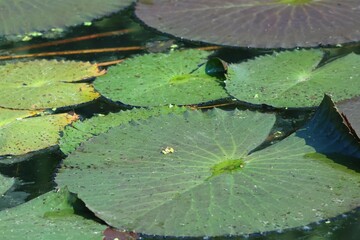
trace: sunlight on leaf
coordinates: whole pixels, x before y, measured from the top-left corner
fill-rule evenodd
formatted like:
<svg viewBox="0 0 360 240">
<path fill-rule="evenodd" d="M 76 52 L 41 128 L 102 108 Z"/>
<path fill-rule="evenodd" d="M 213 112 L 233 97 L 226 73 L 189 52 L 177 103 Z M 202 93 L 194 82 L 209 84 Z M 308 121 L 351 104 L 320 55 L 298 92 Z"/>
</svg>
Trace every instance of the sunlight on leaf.
<svg viewBox="0 0 360 240">
<path fill-rule="evenodd" d="M 55 115 L 46 115 L 16 120 L 0 127 L 0 155 L 19 155 L 38 150 L 44 149 L 58 144 L 60 136 L 59 133 L 65 126 L 77 120 L 77 116 L 66 114 L 57 114 Z"/>
<path fill-rule="evenodd" d="M 1 85 L 0 92 L 1 97 L 0 102 L 0 106 L 5 108 L 22 109 L 32 109 L 57 108 L 80 104 L 91 101 L 99 97 L 99 94 L 95 92 L 91 84 L 76 81 L 88 79 L 104 74 L 106 72 L 98 70 L 98 67 L 87 62 L 64 61 L 42 60 L 35 61 L 12 63 L 0 66 Z"/>
<path fill-rule="evenodd" d="M 322 50 L 296 50 L 294 51 L 287 51 L 264 56 L 238 64 L 229 64 L 228 75 L 226 82 L 226 88 L 231 95 L 242 101 L 257 104 L 265 104 L 280 108 L 285 107 L 314 107 L 319 105 L 323 97 L 324 93 L 332 95 L 334 101 L 338 101 L 360 95 L 359 91 L 360 87 L 360 69 L 359 64 L 360 60 L 360 56 L 353 53 L 344 57 L 338 58 L 317 68 L 323 56 Z"/>
</svg>

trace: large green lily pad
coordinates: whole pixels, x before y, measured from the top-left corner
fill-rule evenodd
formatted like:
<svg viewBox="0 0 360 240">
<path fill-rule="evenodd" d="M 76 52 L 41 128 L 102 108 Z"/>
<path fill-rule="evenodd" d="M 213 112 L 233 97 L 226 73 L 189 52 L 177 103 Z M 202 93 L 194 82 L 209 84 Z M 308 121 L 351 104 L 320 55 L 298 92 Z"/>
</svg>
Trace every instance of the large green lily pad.
<svg viewBox="0 0 360 240">
<path fill-rule="evenodd" d="M 6 35 L 23 34 L 35 31 L 45 31 L 54 28 L 61 28 L 76 25 L 97 18 L 116 12 L 131 4 L 134 0 L 93 0 L 89 1 L 85 0 L 64 0 L 60 1 L 42 0 L 30 0 L 26 1 L 22 0 L 0 0 L 0 35 Z"/>
<path fill-rule="evenodd" d="M 110 68 L 107 74 L 101 77 L 97 78 L 94 84 L 96 89 L 104 96 L 114 101 L 119 101 L 126 104 L 138 106 L 161 106 L 171 104 L 184 105 L 201 103 L 228 97 L 222 85 L 222 81 L 210 76 L 205 73 L 205 66 L 199 67 L 199 65 L 204 63 L 209 53 L 205 51 L 195 50 L 186 50 L 184 51 L 178 51 L 167 54 L 148 54 L 127 60 L 116 66 Z"/>
<path fill-rule="evenodd" d="M 162 32 L 186 39 L 224 45 L 261 48 L 291 48 L 299 46 L 308 47 L 331 44 L 333 45 L 352 42 L 360 40 L 360 9 L 358 0 L 257 0 L 243 0 L 239 1 L 229 0 L 196 0 L 152 0 L 150 1 L 138 1 L 136 8 L 136 15 L 148 25 Z"/>
<path fill-rule="evenodd" d="M 107 227 L 98 223 L 75 214 L 73 205 L 77 199 L 65 189 L 63 189 L 58 192 L 50 192 L 17 207 L 0 211 L 0 230 L 2 239 L 28 239 L 47 240 L 52 239 L 56 240 L 85 239 L 91 240 L 96 239 L 101 240 L 103 230 Z"/>
<path fill-rule="evenodd" d="M 47 148 L 52 146 L 57 145 L 60 137 L 59 132 L 67 125 L 78 119 L 77 116 L 73 116 L 68 114 L 58 114 L 54 115 L 49 115 L 20 119 L 16 120 L 4 125 L 0 126 L 0 155 L 19 155 Z"/>
<path fill-rule="evenodd" d="M 147 109 L 143 108 L 139 109 L 135 109 L 124 111 L 117 113 L 111 113 L 107 115 L 99 115 L 91 118 L 84 121 L 83 122 L 79 121 L 67 126 L 63 132 L 60 141 L 60 148 L 63 153 L 68 154 L 74 150 L 83 142 L 94 136 L 98 135 L 107 131 L 111 128 L 131 121 L 135 121 L 149 118 L 153 116 L 158 116 L 163 114 L 176 113 L 180 113 L 184 112 L 187 108 L 177 107 L 175 106 L 171 107 L 163 107 L 153 108 Z"/>
<path fill-rule="evenodd" d="M 12 178 L 4 177 L 4 176 L 0 174 L 0 197 L 13 185 L 15 181 L 14 178 Z"/>
<path fill-rule="evenodd" d="M 92 78 L 104 74 L 104 71 L 100 71 L 97 66 L 86 62 L 64 61 L 40 60 L 36 61 L 12 63 L 0 66 L 0 81 L 1 85 L 0 92 L 0 106 L 5 108 L 22 109 L 36 109 L 53 108 L 69 106 L 91 101 L 99 97 L 99 94 L 95 92 L 93 87 L 87 83 L 77 81 Z"/>
<path fill-rule="evenodd" d="M 353 53 L 337 59 L 319 67 L 318 65 L 324 56 L 322 50 L 301 50 L 299 51 L 287 51 L 264 56 L 238 64 L 230 64 L 228 70 L 228 74 L 226 82 L 226 88 L 229 93 L 240 100 L 256 104 L 265 104 L 277 107 L 311 107 L 319 105 L 324 93 L 331 94 L 335 101 L 351 98 L 360 95 L 360 69 L 359 64 L 360 60 L 360 56 Z"/>
<path fill-rule="evenodd" d="M 67 185 L 71 191 L 76 193 L 95 214 L 112 226 L 147 234 L 178 236 L 210 236 L 247 234 L 301 226 L 335 216 L 359 206 L 360 174 L 355 170 L 345 165 L 354 157 L 360 158 L 360 146 L 344 128 L 341 118 L 326 99 L 312 121 L 299 131 L 282 141 L 262 150 L 251 153 L 267 136 L 276 118 L 272 115 L 246 111 L 233 111 L 213 110 L 205 113 L 198 111 L 187 112 L 182 115 L 164 115 L 135 123 L 123 124 L 87 141 L 65 159 L 55 181 L 61 186 Z"/>
</svg>

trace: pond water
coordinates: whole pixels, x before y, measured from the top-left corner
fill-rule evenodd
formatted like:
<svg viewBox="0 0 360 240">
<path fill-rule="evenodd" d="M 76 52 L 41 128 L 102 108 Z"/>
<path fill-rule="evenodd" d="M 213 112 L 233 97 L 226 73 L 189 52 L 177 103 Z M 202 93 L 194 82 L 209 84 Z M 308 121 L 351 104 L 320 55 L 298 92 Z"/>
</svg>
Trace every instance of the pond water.
<svg viewBox="0 0 360 240">
<path fill-rule="evenodd" d="M 207 45 L 177 40 L 165 35 L 151 31 L 134 20 L 133 11 L 129 10 L 95 22 L 90 26 L 74 27 L 65 32 L 61 38 L 68 39 L 81 36 L 125 29 L 132 29 L 132 33 L 97 38 L 81 41 L 18 52 L 16 54 L 89 49 L 138 46 L 145 47 L 144 50 L 109 52 L 90 54 L 83 54 L 56 56 L 48 58 L 79 60 L 94 62 L 105 62 L 129 57 L 151 51 L 165 51 L 172 47 L 181 48 L 187 48 L 202 47 Z M 16 184 L 0 200 L 0 209 L 12 207 L 34 198 L 54 188 L 55 184 L 53 180 L 55 171 L 64 157 L 57 147 L 40 152 L 25 156 L 26 160 L 21 162 L 8 165 L 0 165 L 0 173 L 6 176 L 16 178 Z M 302 228 L 264 234 L 257 234 L 243 237 L 247 239 L 359 239 L 360 233 L 360 212 L 355 210 L 337 218 L 318 223 L 314 223 Z M 275 130 L 280 130 L 284 132 L 290 132 L 300 126 L 311 115 L 312 111 L 304 110 L 300 111 L 278 112 L 278 122 Z M 87 119 L 95 114 L 102 113 L 116 112 L 126 108 L 110 102 L 103 97 L 94 102 L 76 109 L 76 113 Z M 267 53 L 267 51 L 258 51 L 246 49 L 228 49 L 224 48 L 216 54 L 230 62 L 246 59 L 261 54 Z M 1 48 L 4 50 L 41 43 L 54 41 L 51 39 L 37 38 L 27 42 L 3 43 Z M 59 112 L 73 109 L 60 109 Z"/>
</svg>

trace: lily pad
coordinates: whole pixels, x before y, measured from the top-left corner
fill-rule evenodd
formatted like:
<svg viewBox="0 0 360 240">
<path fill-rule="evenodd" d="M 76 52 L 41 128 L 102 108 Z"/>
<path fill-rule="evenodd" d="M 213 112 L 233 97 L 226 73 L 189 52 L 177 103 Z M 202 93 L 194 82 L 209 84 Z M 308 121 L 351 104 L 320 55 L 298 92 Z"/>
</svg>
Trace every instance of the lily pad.
<svg viewBox="0 0 360 240">
<path fill-rule="evenodd" d="M 55 115 L 49 115 L 20 119 L 1 126 L 0 127 L 0 155 L 19 155 L 47 148 L 52 146 L 57 145 L 60 137 L 59 132 L 67 125 L 77 120 L 77 117 L 69 114 L 59 114 Z"/>
<path fill-rule="evenodd" d="M 15 181 L 14 178 L 12 178 L 4 177 L 4 176 L 0 174 L 0 197 L 13 185 Z"/>
<path fill-rule="evenodd" d="M 205 51 L 195 50 L 188 50 L 184 51 L 175 51 L 168 54 L 147 54 L 127 60 L 116 66 L 109 69 L 107 74 L 101 77 L 97 78 L 94 84 L 96 89 L 104 96 L 114 101 L 119 101 L 126 104 L 137 106 L 162 106 L 170 104 L 184 105 L 201 103 L 228 97 L 222 85 L 222 81 L 210 76 L 205 73 L 205 66 L 198 67 L 205 62 L 209 53 Z"/>
<path fill-rule="evenodd" d="M 335 101 L 346 99 L 360 95 L 360 69 L 359 64 L 360 60 L 360 56 L 353 53 L 332 61 L 322 66 L 318 66 L 323 57 L 323 52 L 320 50 L 301 50 L 299 51 L 287 51 L 264 56 L 238 64 L 230 64 L 228 70 L 228 74 L 226 82 L 226 88 L 229 93 L 240 100 L 255 104 L 265 104 L 277 107 L 313 107 L 319 105 L 323 97 L 324 93 L 331 94 Z"/>
<path fill-rule="evenodd" d="M 38 114 L 39 113 L 40 113 L 39 111 L 35 111 L 21 110 L 8 109 L 0 108 L 0 128 L 5 125 L 18 119 L 20 119 Z"/>
<path fill-rule="evenodd" d="M 154 0 L 150 1 L 138 1 L 136 8 L 136 14 L 144 23 L 160 31 L 179 37 L 195 41 L 199 41 L 222 45 L 262 48 L 291 48 L 299 46 L 304 47 L 312 47 L 320 45 L 333 45 L 352 42 L 360 40 L 360 11 L 359 2 L 355 0 L 336 1 L 332 0 L 263 0 L 259 1 L 247 0 L 238 1 L 230 0 L 221 1 L 213 0 L 202 0 L 198 1 L 186 0 L 179 1 L 175 0 Z"/>
<path fill-rule="evenodd" d="M 360 136 L 360 110 L 359 112 L 360 106 L 360 97 L 356 97 L 351 99 L 345 100 L 336 104 L 337 108 L 343 113 L 351 127 L 356 133 L 359 138 Z"/>
<path fill-rule="evenodd" d="M 232 111 L 214 110 L 203 113 L 199 111 L 186 112 L 182 115 L 164 115 L 146 120 L 114 127 L 107 132 L 91 139 L 83 144 L 66 159 L 56 178 L 56 182 L 61 186 L 67 185 L 71 191 L 76 193 L 95 214 L 112 226 L 141 233 L 168 236 L 204 236 L 237 235 L 276 230 L 301 226 L 335 216 L 359 206 L 360 174 L 355 170 L 344 165 L 354 157 L 360 158 L 360 148 L 357 142 L 352 142 L 352 136 L 342 130 L 343 123 L 339 119 L 336 111 L 329 114 L 331 107 L 325 100 L 314 118 L 303 128 L 284 140 L 260 151 L 252 152 L 267 137 L 276 119 L 273 115 L 247 111 Z"/>
<path fill-rule="evenodd" d="M 118 11 L 128 6 L 135 1 L 131 0 L 93 0 L 89 1 L 83 0 L 63 0 L 58 2 L 39 0 L 31 0 L 27 1 L 21 0 L 2 0 L 0 3 L 0 14 L 1 18 L 0 25 L 0 35 L 8 35 L 23 34 L 35 31 L 45 31 L 54 28 L 62 28 L 76 25 L 102 17 Z"/>
<path fill-rule="evenodd" d="M 107 227 L 98 223 L 75 214 L 73 205 L 77 199 L 65 189 L 63 189 L 58 192 L 50 192 L 19 206 L 9 209 L 4 210 L 0 212 L 0 230 L 2 239 L 32 239 L 45 240 L 52 239 L 56 240 L 71 239 L 96 239 L 101 240 L 103 235 L 102 232 Z"/>
<path fill-rule="evenodd" d="M 87 83 L 76 81 L 92 78 L 106 73 L 99 70 L 97 66 L 86 62 L 64 61 L 39 60 L 37 61 L 11 63 L 0 67 L 1 85 L 0 93 L 1 97 L 0 102 L 0 106 L 5 108 L 22 109 L 34 109 L 55 108 L 69 106 L 83 103 L 91 101 L 101 96 L 94 91 L 93 87 Z"/>
<path fill-rule="evenodd" d="M 107 115 L 101 115 L 93 117 L 84 121 L 83 122 L 79 121 L 67 126 L 63 132 L 62 136 L 60 139 L 60 148 L 63 153 L 68 154 L 74 150 L 83 142 L 91 138 L 92 137 L 108 131 L 111 128 L 131 121 L 135 121 L 149 118 L 153 116 L 158 116 L 163 114 L 176 113 L 182 113 L 187 109 L 184 107 L 178 107 L 174 106 L 172 107 L 162 107 L 147 109 L 142 108 L 140 109 L 135 109 L 124 111 L 117 113 L 111 113 Z"/>
</svg>

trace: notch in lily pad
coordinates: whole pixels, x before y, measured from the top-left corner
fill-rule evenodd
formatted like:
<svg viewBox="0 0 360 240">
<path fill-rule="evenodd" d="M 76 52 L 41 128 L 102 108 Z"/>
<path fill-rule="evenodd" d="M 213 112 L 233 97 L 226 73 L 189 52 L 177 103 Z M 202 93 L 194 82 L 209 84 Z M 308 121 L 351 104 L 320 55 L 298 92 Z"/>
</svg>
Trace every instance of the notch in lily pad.
<svg viewBox="0 0 360 240">
<path fill-rule="evenodd" d="M 268 147 L 254 151 L 267 137 L 275 121 L 274 115 L 248 111 L 226 111 L 217 109 L 206 111 L 193 111 L 178 115 L 168 114 L 115 127 L 104 133 L 89 140 L 64 160 L 65 165 L 56 177 L 56 182 L 61 186 L 68 186 L 71 191 L 77 193 L 95 214 L 113 226 L 146 234 L 164 236 L 192 237 L 240 235 L 279 230 L 303 226 L 337 216 L 358 206 L 360 199 L 360 175 L 355 163 L 360 157 L 360 145 L 350 134 L 341 117 L 327 97 L 320 106 L 313 118 L 294 134 Z M 165 143 L 175 149 L 174 154 L 160 154 L 159 149 L 163 148 Z M 111 194 L 111 198 L 98 198 Z M 142 198 L 142 202 L 133 202 L 138 198 Z M 90 163 L 94 168 L 86 168 Z"/>
<path fill-rule="evenodd" d="M 223 60 L 219 58 L 215 57 L 208 60 L 205 67 L 205 71 L 208 75 L 216 77 L 223 79 L 225 79 L 225 75 L 227 72 L 228 64 Z"/>
</svg>

